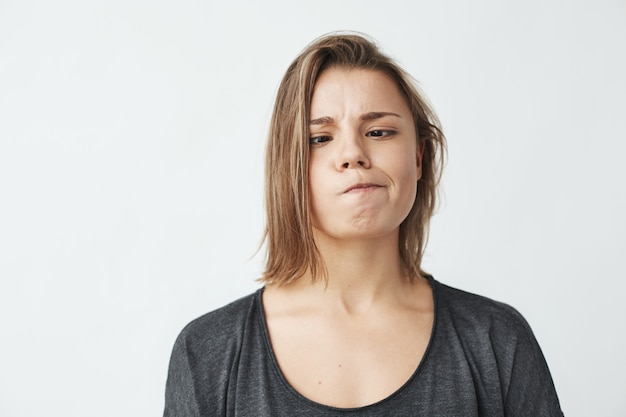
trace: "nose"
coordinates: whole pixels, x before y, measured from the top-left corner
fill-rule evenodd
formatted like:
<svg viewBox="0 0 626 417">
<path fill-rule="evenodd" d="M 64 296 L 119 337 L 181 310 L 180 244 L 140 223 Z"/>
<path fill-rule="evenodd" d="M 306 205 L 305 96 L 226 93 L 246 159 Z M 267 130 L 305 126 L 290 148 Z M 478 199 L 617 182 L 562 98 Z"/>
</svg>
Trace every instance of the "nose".
<svg viewBox="0 0 626 417">
<path fill-rule="evenodd" d="M 364 145 L 362 138 L 357 134 L 343 138 L 340 149 L 340 152 L 337 161 L 337 169 L 342 170 L 359 167 L 366 168 L 370 168 L 370 161 L 367 154 L 367 150 Z"/>
</svg>

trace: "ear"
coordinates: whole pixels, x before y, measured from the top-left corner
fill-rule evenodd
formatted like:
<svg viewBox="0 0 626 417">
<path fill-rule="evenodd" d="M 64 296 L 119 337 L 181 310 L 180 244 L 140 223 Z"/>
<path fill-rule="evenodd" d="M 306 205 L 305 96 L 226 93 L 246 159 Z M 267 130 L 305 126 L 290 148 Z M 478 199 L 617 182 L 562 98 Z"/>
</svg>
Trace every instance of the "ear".
<svg viewBox="0 0 626 417">
<path fill-rule="evenodd" d="M 425 140 L 419 140 L 416 151 L 416 156 L 417 176 L 418 180 L 421 179 L 422 175 L 422 165 L 423 155 L 425 147 Z"/>
</svg>

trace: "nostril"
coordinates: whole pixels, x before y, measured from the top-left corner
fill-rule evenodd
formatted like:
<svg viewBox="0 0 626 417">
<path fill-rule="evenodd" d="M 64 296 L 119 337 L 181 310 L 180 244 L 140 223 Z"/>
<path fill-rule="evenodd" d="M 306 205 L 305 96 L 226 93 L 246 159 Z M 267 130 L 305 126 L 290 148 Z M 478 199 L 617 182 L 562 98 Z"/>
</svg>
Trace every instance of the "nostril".
<svg viewBox="0 0 626 417">
<path fill-rule="evenodd" d="M 366 161 L 362 160 L 359 160 L 354 163 L 349 162 L 345 162 L 340 166 L 345 169 L 352 167 L 359 166 L 363 167 L 367 167 L 367 165 Z"/>
</svg>

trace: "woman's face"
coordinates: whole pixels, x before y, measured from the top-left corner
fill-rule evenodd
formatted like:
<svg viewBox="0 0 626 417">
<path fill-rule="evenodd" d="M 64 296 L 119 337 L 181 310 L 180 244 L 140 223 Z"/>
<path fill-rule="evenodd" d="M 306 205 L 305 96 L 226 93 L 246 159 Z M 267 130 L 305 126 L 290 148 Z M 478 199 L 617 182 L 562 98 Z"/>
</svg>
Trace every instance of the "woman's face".
<svg viewBox="0 0 626 417">
<path fill-rule="evenodd" d="M 321 73 L 315 85 L 312 98 L 309 127 L 310 133 L 309 185 L 310 189 L 312 222 L 316 234 L 322 233 L 328 237 L 338 239 L 368 239 L 395 233 L 412 208 L 416 195 L 417 182 L 421 176 L 421 150 L 418 146 L 414 120 L 408 106 L 394 81 L 382 72 L 361 69 L 349 70 L 338 68 L 330 68 Z"/>
</svg>

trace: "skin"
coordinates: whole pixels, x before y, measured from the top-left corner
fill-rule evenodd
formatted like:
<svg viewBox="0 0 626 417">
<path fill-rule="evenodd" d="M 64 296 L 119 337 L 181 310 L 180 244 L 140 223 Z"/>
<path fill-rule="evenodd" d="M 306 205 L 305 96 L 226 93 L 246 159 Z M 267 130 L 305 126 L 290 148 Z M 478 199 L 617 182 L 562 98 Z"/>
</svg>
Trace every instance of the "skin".
<svg viewBox="0 0 626 417">
<path fill-rule="evenodd" d="M 341 408 L 360 407 L 380 401 L 398 390 L 416 370 L 428 345 L 433 323 L 433 300 L 429 284 L 423 279 L 409 280 L 400 260 L 398 244 L 399 226 L 409 213 L 415 199 L 416 186 L 421 174 L 422 147 L 418 146 L 413 116 L 392 79 L 380 72 L 358 69 L 329 68 L 319 75 L 314 89 L 311 106 L 309 171 L 312 219 L 315 241 L 328 269 L 328 286 L 322 280 L 312 281 L 308 275 L 288 285 L 265 287 L 263 300 L 272 347 L 281 370 L 288 382 L 302 395 L 316 402 Z"/>
</svg>

